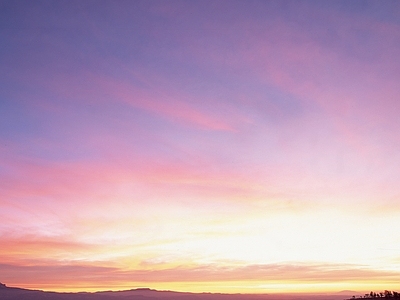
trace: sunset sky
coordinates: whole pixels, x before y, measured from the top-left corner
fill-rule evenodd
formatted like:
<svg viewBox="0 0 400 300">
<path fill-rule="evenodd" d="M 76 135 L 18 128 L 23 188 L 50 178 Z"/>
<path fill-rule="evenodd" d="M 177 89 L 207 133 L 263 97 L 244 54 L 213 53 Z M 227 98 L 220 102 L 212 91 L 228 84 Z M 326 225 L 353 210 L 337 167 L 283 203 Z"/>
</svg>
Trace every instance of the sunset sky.
<svg viewBox="0 0 400 300">
<path fill-rule="evenodd" d="M 188 1 L 36 1 L 0 0 L 0 281 L 10 286 L 62 291 L 116 290 L 144 287 L 182 291 L 231 292 L 332 292 L 344 290 L 363 291 L 400 289 L 400 1 Z"/>
</svg>

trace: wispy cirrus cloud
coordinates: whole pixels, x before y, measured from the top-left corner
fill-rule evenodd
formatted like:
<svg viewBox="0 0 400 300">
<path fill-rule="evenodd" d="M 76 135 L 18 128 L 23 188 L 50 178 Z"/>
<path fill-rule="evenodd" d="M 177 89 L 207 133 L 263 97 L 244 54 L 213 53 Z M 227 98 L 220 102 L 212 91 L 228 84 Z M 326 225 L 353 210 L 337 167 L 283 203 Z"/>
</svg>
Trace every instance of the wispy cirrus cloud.
<svg viewBox="0 0 400 300">
<path fill-rule="evenodd" d="M 208 1 L 203 3 L 187 2 L 132 2 L 115 6 L 110 2 L 77 6 L 62 2 L 50 7 L 37 2 L 28 7 L 9 2 L 1 11 L 4 37 L 0 88 L 0 224 L 2 275 L 30 280 L 24 273 L 37 273 L 42 285 L 47 279 L 60 287 L 62 281 L 78 285 L 79 274 L 89 285 L 125 282 L 167 283 L 176 282 L 217 284 L 220 280 L 230 282 L 286 281 L 297 281 L 310 286 L 315 282 L 330 283 L 381 282 L 392 283 L 397 273 L 391 265 L 397 254 L 380 248 L 379 240 L 398 242 L 399 155 L 398 100 L 399 40 L 398 5 L 393 2 L 334 3 L 249 1 L 228 3 Z M 303 261 L 299 263 L 272 263 L 278 261 Z M 235 259 L 242 264 L 223 263 Z"/>
<path fill-rule="evenodd" d="M 24 265 L 2 264 L 0 274 L 5 282 L 24 285 L 29 284 L 32 279 L 32 274 L 35 274 L 35 280 L 38 285 L 45 284 L 68 283 L 72 285 L 77 284 L 96 284 L 105 283 L 109 285 L 113 283 L 130 283 L 134 284 L 150 282 L 209 282 L 250 281 L 254 280 L 267 282 L 313 282 L 317 283 L 328 282 L 372 282 L 382 280 L 395 283 L 399 275 L 399 272 L 368 269 L 364 266 L 350 265 L 329 265 L 281 264 L 253 265 L 238 267 L 224 267 L 215 265 L 197 266 L 190 267 L 186 266 L 155 270 L 142 269 L 138 270 L 121 269 L 116 267 L 107 267 L 87 265 L 54 263 L 47 265 Z M 12 279 L 18 275 L 18 282 Z"/>
</svg>

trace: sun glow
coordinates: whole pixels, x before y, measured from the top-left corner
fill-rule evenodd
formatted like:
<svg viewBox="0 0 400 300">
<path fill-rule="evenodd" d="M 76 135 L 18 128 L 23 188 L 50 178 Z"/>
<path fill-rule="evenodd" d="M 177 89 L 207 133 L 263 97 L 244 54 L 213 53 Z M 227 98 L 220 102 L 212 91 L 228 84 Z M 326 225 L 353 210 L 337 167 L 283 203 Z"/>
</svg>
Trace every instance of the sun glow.
<svg viewBox="0 0 400 300">
<path fill-rule="evenodd" d="M 66 1 L 48 5 L 42 2 L 2 1 L 0 12 L 1 62 L 0 85 L 0 281 L 12 286 L 62 291 L 72 291 L 144 287 L 181 291 L 274 293 L 394 290 L 400 276 L 400 205 L 399 102 L 400 38 L 399 29 L 400 9 L 396 1 L 303 1 L 299 2 L 273 1 L 138 1 L 117 3 L 106 1 L 76 5 Z"/>
</svg>

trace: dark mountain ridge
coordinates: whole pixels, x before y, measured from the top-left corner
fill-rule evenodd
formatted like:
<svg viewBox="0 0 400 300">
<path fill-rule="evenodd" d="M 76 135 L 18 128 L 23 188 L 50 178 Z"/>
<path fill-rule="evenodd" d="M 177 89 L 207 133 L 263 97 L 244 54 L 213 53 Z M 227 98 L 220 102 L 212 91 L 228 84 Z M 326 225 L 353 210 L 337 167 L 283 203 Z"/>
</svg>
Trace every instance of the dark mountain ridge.
<svg viewBox="0 0 400 300">
<path fill-rule="evenodd" d="M 146 288 L 142 288 L 118 291 L 81 292 L 75 293 L 54 292 L 38 290 L 33 290 L 14 287 L 8 287 L 4 284 L 0 283 L 0 300 L 88 300 L 169 300 L 226 300 L 230 299 L 235 300 L 343 300 L 345 296 L 341 293 L 335 294 L 246 294 L 233 294 L 211 293 L 196 293 L 167 291 L 162 291 Z"/>
</svg>

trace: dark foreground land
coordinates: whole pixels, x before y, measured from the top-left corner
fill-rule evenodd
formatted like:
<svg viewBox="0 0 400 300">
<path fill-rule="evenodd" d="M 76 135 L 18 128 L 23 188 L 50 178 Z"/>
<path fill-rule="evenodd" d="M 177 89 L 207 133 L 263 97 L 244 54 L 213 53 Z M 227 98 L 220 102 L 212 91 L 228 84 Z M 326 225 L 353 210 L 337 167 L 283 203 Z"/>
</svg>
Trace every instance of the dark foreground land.
<svg viewBox="0 0 400 300">
<path fill-rule="evenodd" d="M 226 300 L 230 299 L 235 300 L 342 300 L 351 296 L 345 293 L 339 293 L 330 295 L 320 294 L 233 294 L 203 293 L 191 293 L 167 291 L 160 291 L 149 289 L 136 289 L 120 291 L 108 291 L 89 293 L 67 293 L 47 292 L 39 290 L 31 290 L 14 287 L 8 287 L 0 283 L 0 300 L 87 300 L 172 300 Z"/>
</svg>

